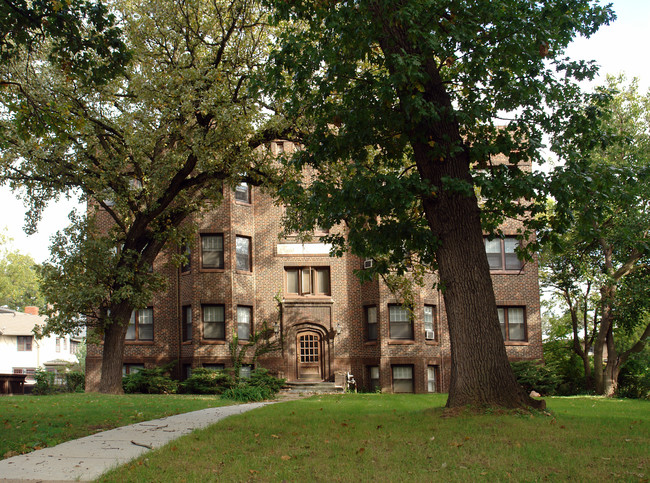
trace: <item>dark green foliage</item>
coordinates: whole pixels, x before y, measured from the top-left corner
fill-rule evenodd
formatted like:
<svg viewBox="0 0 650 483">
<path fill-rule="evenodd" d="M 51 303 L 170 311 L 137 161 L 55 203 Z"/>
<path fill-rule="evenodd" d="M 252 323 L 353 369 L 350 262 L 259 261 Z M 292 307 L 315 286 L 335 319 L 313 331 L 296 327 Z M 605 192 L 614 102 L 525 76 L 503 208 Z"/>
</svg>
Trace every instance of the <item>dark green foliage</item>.
<svg viewBox="0 0 650 483">
<path fill-rule="evenodd" d="M 545 396 L 555 395 L 561 380 L 561 379 L 552 367 L 545 365 L 539 361 L 521 361 L 519 362 L 512 362 L 511 366 L 519 384 L 528 392 L 535 391 Z"/>
<path fill-rule="evenodd" d="M 65 386 L 68 392 L 83 392 L 85 388 L 85 373 L 78 371 L 72 371 L 65 373 Z"/>
<path fill-rule="evenodd" d="M 557 394 L 562 396 L 582 394 L 587 393 L 583 364 L 581 358 L 573 351 L 569 347 L 570 342 L 565 340 L 552 340 L 544 343 L 543 347 L 545 360 L 548 367 L 552 367 L 560 380 L 557 390 Z"/>
<path fill-rule="evenodd" d="M 134 374 L 130 374 L 124 377 L 122 382 L 124 391 L 126 393 L 161 394 L 172 394 L 177 391 L 178 381 L 171 379 L 169 374 L 170 366 L 165 366 L 146 369 L 142 369 Z"/>
<path fill-rule="evenodd" d="M 252 386 L 245 383 L 240 383 L 240 384 L 223 392 L 221 396 L 224 399 L 232 400 L 242 402 L 256 402 L 270 399 L 273 395 L 271 391 L 267 387 L 261 386 Z"/>
<path fill-rule="evenodd" d="M 269 374 L 269 370 L 262 368 L 258 368 L 252 371 L 251 376 L 247 381 L 247 384 L 251 386 L 265 388 L 269 389 L 273 395 L 277 394 L 283 386 L 286 380 L 275 377 Z"/>
<path fill-rule="evenodd" d="M 36 395 L 43 395 L 56 394 L 68 392 L 83 392 L 85 387 L 85 376 L 83 372 L 75 371 L 69 371 L 64 373 L 60 373 L 58 379 L 56 373 L 39 369 L 35 371 L 36 383 L 31 392 Z"/>
<path fill-rule="evenodd" d="M 235 384 L 234 380 L 229 374 L 219 371 L 203 368 L 197 368 L 192 370 L 191 376 L 180 383 L 178 389 L 179 393 L 194 394 L 221 394 L 226 390 L 232 388 Z"/>
<path fill-rule="evenodd" d="M 55 387 L 55 374 L 41 369 L 36 370 L 34 375 L 36 382 L 31 392 L 36 395 L 44 395 L 62 392 Z"/>
<path fill-rule="evenodd" d="M 91 1 L 65 1 L 59 2 L 47 0 L 8 0 L 0 3 L 0 62 L 8 62 L 32 52 L 40 44 L 47 45 L 50 60 L 57 62 L 64 71 L 75 75 L 88 83 L 104 83 L 124 70 L 124 65 L 130 60 L 131 55 L 122 39 L 115 15 L 101 2 Z"/>
<path fill-rule="evenodd" d="M 224 391 L 221 397 L 225 399 L 233 400 L 243 402 L 250 402 L 261 401 L 272 398 L 278 393 L 285 383 L 285 379 L 280 379 L 269 374 L 267 369 L 260 368 L 252 371 L 250 379 L 241 379 L 239 384 Z"/>
<path fill-rule="evenodd" d="M 646 347 L 645 350 L 639 353 L 632 354 L 621 370 L 618 381 L 617 395 L 621 397 L 644 399 L 650 399 L 650 348 Z"/>
</svg>

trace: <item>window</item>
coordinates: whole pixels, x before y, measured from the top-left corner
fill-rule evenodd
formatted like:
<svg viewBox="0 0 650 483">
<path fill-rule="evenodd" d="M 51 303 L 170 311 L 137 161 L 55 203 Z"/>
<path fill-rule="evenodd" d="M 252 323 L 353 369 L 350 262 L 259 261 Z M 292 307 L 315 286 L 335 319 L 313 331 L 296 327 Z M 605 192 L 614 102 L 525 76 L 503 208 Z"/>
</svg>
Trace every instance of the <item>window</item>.
<svg viewBox="0 0 650 483">
<path fill-rule="evenodd" d="M 436 366 L 427 366 L 427 389 L 429 393 L 433 393 L 437 392 L 437 370 Z"/>
<path fill-rule="evenodd" d="M 181 272 L 184 273 L 190 272 L 191 268 L 191 247 L 189 243 L 184 246 L 182 253 L 184 255 L 185 259 L 182 265 L 181 266 Z"/>
<path fill-rule="evenodd" d="M 126 340 L 130 340 L 149 341 L 153 340 L 153 308 L 144 308 L 146 309 L 133 310 L 126 335 Z"/>
<path fill-rule="evenodd" d="M 425 340 L 436 340 L 436 313 L 435 306 L 429 305 L 424 305 L 424 320 Z"/>
<path fill-rule="evenodd" d="M 201 261 L 202 259 L 201 265 L 203 269 L 224 269 L 224 258 L 223 235 L 201 235 Z"/>
<path fill-rule="evenodd" d="M 64 375 L 65 369 L 58 367 L 46 366 L 45 368 L 46 372 L 50 373 L 55 375 L 54 376 L 53 383 L 56 385 L 63 385 L 65 382 Z"/>
<path fill-rule="evenodd" d="M 236 186 L 235 191 L 235 200 L 241 202 L 249 204 L 251 203 L 251 192 L 250 187 L 246 182 L 241 182 Z"/>
<path fill-rule="evenodd" d="M 485 239 L 485 245 L 489 266 L 491 270 L 520 270 L 522 267 L 522 262 L 518 258 L 515 249 L 520 245 L 517 239 L 513 237 L 506 237 L 491 240 Z"/>
<path fill-rule="evenodd" d="M 202 309 L 203 315 L 203 338 L 208 339 L 225 340 L 225 310 L 223 305 L 204 305 Z"/>
<path fill-rule="evenodd" d="M 373 340 L 377 340 L 378 336 L 377 310 L 377 306 L 366 306 L 365 309 L 366 320 L 367 332 L 367 340 L 371 341 Z"/>
<path fill-rule="evenodd" d="M 285 152 L 285 147 L 284 142 L 276 142 L 276 150 L 277 154 L 281 154 Z"/>
<path fill-rule="evenodd" d="M 183 341 L 192 341 L 192 307 L 188 305 L 182 308 L 182 333 Z"/>
<path fill-rule="evenodd" d="M 251 373 L 253 368 L 253 366 L 248 364 L 244 364 L 240 367 L 239 376 L 240 378 L 244 379 L 248 379 L 251 377 Z"/>
<path fill-rule="evenodd" d="M 216 371 L 222 371 L 225 369 L 225 365 L 223 364 L 217 364 L 205 363 L 204 365 L 203 363 L 203 368 Z"/>
<path fill-rule="evenodd" d="M 153 326 L 152 309 L 141 309 L 139 310 L 134 310 L 131 315 L 126 335 L 126 340 L 153 340 Z"/>
<path fill-rule="evenodd" d="M 525 312 L 523 307 L 498 307 L 497 309 L 503 337 L 505 341 L 526 341 L 526 335 Z"/>
<path fill-rule="evenodd" d="M 370 389 L 372 391 L 378 391 L 380 388 L 379 370 L 379 366 L 370 366 L 368 367 L 369 371 Z"/>
<path fill-rule="evenodd" d="M 411 314 L 408 309 L 400 305 L 389 305 L 390 339 L 413 339 L 413 327 Z"/>
<path fill-rule="evenodd" d="M 237 318 L 237 335 L 239 340 L 249 340 L 251 331 L 252 308 L 244 306 L 238 306 L 236 314 Z"/>
<path fill-rule="evenodd" d="M 287 293 L 293 295 L 330 295 L 330 271 L 329 267 L 291 267 L 285 269 Z"/>
<path fill-rule="evenodd" d="M 80 345 L 79 341 L 76 341 L 71 339 L 70 342 L 70 353 L 73 354 L 77 354 L 79 350 L 79 345 Z"/>
<path fill-rule="evenodd" d="M 236 269 L 242 271 L 251 271 L 251 239 L 248 237 L 236 236 Z"/>
<path fill-rule="evenodd" d="M 138 373 L 140 370 L 144 369 L 144 364 L 123 364 L 122 376 L 124 377 L 125 376 Z"/>
<path fill-rule="evenodd" d="M 67 340 L 66 338 L 62 338 L 63 346 L 63 350 L 66 351 L 67 351 Z"/>
<path fill-rule="evenodd" d="M 413 378 L 413 366 L 409 365 L 392 365 L 393 388 L 393 392 L 398 393 L 414 393 Z"/>
<path fill-rule="evenodd" d="M 32 351 L 32 346 L 33 336 L 17 336 L 17 351 Z"/>
<path fill-rule="evenodd" d="M 61 351 L 61 338 L 58 338 L 58 336 L 55 340 L 55 350 L 57 353 Z"/>
<path fill-rule="evenodd" d="M 35 381 L 35 373 L 36 369 L 34 368 L 15 368 L 17 367 L 13 368 L 13 374 L 24 374 L 26 375 L 25 382 L 30 383 L 34 383 Z"/>
</svg>

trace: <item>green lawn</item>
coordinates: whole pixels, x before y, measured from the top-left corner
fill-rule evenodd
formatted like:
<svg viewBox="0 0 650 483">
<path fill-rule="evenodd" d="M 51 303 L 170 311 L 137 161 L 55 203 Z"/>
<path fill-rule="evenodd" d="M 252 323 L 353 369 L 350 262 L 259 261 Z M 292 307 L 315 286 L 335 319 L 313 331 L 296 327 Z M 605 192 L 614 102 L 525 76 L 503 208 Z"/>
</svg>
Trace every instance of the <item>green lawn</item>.
<svg viewBox="0 0 650 483">
<path fill-rule="evenodd" d="M 648 481 L 650 474 L 650 402 L 593 398 L 547 398 L 550 414 L 522 415 L 508 413 L 478 414 L 467 412 L 455 417 L 442 417 L 446 395 L 372 395 L 326 396 L 276 404 L 231 418 L 178 440 L 106 475 L 102 482 L 140 481 L 433 481 Z"/>
<path fill-rule="evenodd" d="M 218 396 L 166 395 L 130 395 L 118 396 L 78 393 L 46 396 L 12 396 L 0 397 L 0 459 L 46 447 L 104 430 L 148 420 L 206 408 L 231 404 L 231 402 L 220 400 Z"/>
</svg>

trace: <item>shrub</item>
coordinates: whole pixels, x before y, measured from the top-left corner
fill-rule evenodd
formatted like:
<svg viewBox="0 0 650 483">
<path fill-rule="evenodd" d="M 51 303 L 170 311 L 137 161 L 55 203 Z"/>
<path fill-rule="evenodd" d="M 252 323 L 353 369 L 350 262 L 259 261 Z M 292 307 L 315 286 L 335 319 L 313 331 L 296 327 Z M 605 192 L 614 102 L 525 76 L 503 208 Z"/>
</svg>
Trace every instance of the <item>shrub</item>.
<svg viewBox="0 0 650 483">
<path fill-rule="evenodd" d="M 650 399 L 650 347 L 646 347 L 642 352 L 632 354 L 628 360 L 623 366 L 620 371 L 618 381 L 617 395 L 623 397 L 641 399 Z"/>
<path fill-rule="evenodd" d="M 247 384 L 251 386 L 268 388 L 273 396 L 281 390 L 285 383 L 285 379 L 280 379 L 271 375 L 267 369 L 261 368 L 252 370 L 251 377 L 247 380 Z"/>
<path fill-rule="evenodd" d="M 241 380 L 239 384 L 224 391 L 221 397 L 225 399 L 233 400 L 241 402 L 255 402 L 273 398 L 283 386 L 286 381 L 270 375 L 268 370 L 260 368 L 252 371 L 250 378 Z"/>
<path fill-rule="evenodd" d="M 50 394 L 61 391 L 55 385 L 55 374 L 38 368 L 35 372 L 34 376 L 36 383 L 32 389 L 32 393 L 36 395 L 45 395 Z"/>
<path fill-rule="evenodd" d="M 240 402 L 258 402 L 269 398 L 273 395 L 268 388 L 261 386 L 252 386 L 245 383 L 242 383 L 234 387 L 225 390 L 221 396 L 224 399 L 232 400 Z"/>
<path fill-rule="evenodd" d="M 124 391 L 126 393 L 161 394 L 171 394 L 177 391 L 178 381 L 172 379 L 168 373 L 170 369 L 170 365 L 166 366 L 158 367 L 146 369 L 142 369 L 136 373 L 130 374 L 124 377 L 122 382 Z"/>
<path fill-rule="evenodd" d="M 522 361 L 518 362 L 512 362 L 511 365 L 518 382 L 529 392 L 533 390 L 543 395 L 554 395 L 561 382 L 561 378 L 556 374 L 553 368 L 543 365 L 540 361 Z"/>
<path fill-rule="evenodd" d="M 71 371 L 66 373 L 65 374 L 65 386 L 68 392 L 83 392 L 85 388 L 85 376 L 83 372 L 77 371 Z"/>
<path fill-rule="evenodd" d="M 568 342 L 564 340 L 552 340 L 544 343 L 544 356 L 547 367 L 552 368 L 560 379 L 560 383 L 557 388 L 557 394 L 563 396 L 579 394 L 584 394 L 589 392 L 586 386 L 586 382 L 582 360 L 571 348 L 567 346 Z"/>
<path fill-rule="evenodd" d="M 221 394 L 226 390 L 232 388 L 235 384 L 233 379 L 230 375 L 223 372 L 204 368 L 197 368 L 192 371 L 191 376 L 179 384 L 179 392 L 191 394 Z"/>
</svg>

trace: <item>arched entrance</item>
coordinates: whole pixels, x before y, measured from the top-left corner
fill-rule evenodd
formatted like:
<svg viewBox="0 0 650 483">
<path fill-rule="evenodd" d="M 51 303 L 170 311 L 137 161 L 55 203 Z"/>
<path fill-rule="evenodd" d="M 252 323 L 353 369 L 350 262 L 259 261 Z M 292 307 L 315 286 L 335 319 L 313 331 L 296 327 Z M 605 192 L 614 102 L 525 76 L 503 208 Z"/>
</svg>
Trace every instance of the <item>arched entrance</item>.
<svg viewBox="0 0 650 483">
<path fill-rule="evenodd" d="M 323 360 L 322 353 L 322 340 L 320 332 L 309 330 L 303 331 L 297 333 L 296 346 L 297 368 L 297 379 L 303 381 L 322 381 L 322 364 Z"/>
</svg>

